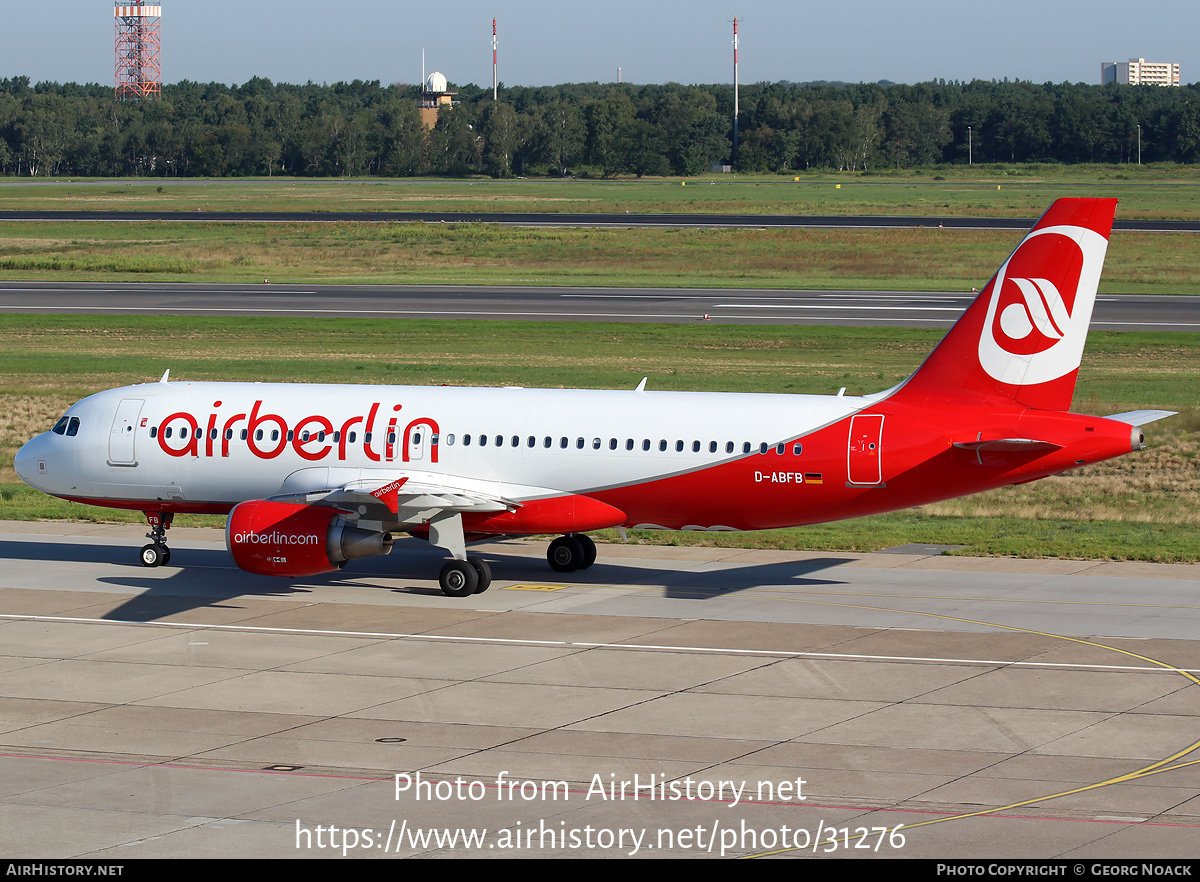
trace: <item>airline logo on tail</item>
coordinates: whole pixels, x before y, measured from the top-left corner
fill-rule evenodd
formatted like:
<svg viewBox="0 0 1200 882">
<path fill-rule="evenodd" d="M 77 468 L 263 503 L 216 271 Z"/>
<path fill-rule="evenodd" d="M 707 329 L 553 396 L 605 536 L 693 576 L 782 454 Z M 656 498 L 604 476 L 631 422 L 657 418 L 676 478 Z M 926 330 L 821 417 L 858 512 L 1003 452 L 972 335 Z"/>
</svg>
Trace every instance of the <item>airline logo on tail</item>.
<svg viewBox="0 0 1200 882">
<path fill-rule="evenodd" d="M 1079 367 L 1107 245 L 1107 238 L 1093 230 L 1075 225 L 1058 225 L 1032 231 L 996 274 L 977 352 L 982 369 L 995 380 L 1015 386 L 1048 382 L 1067 375 Z"/>
</svg>

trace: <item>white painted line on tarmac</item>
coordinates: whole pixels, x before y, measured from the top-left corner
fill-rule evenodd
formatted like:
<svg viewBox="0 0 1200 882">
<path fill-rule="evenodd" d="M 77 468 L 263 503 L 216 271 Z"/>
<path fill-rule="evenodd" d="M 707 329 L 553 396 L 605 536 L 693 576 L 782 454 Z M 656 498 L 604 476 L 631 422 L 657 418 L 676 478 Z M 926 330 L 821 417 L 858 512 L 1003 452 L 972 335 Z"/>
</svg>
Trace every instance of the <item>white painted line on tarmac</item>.
<svg viewBox="0 0 1200 882">
<path fill-rule="evenodd" d="M 40 615 L 0 614 L 0 619 L 57 623 L 114 625 L 155 628 L 190 629 L 382 639 L 403 639 L 448 642 L 538 646 L 577 649 L 601 649 L 684 652 L 735 655 L 763 655 L 775 657 L 836 659 L 857 661 L 948 664 L 1078 670 L 1097 670 L 1176 674 L 1181 672 L 1200 673 L 1200 669 L 1168 668 L 1154 666 L 1108 665 L 958 658 L 892 656 L 765 649 L 738 649 L 726 647 L 614 643 L 490 637 L 478 637 L 381 632 L 330 630 L 226 624 L 187 623 L 171 621 L 151 622 Z"/>
</svg>

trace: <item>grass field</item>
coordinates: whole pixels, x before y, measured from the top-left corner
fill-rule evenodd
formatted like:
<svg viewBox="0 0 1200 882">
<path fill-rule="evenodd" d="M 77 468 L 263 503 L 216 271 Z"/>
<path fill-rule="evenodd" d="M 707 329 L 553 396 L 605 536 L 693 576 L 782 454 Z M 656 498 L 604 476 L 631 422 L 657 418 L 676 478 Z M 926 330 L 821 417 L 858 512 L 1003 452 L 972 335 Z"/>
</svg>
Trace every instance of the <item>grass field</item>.
<svg viewBox="0 0 1200 882">
<path fill-rule="evenodd" d="M 287 381 L 631 388 L 645 375 L 657 389 L 793 392 L 878 391 L 909 375 L 941 335 L 938 331 L 876 329 L 253 319 L 0 317 L 0 517 L 117 518 L 125 515 L 55 501 L 19 485 L 10 466 L 14 451 L 80 397 L 103 388 L 155 379 L 169 366 L 173 378 Z M 600 285 L 965 289 L 983 284 L 1021 238 L 1020 233 L 940 230 L 640 230 L 518 229 L 476 224 L 46 223 L 0 223 L 0 278 L 46 280 L 226 281 Z M 382 181 L 0 181 L 0 209 L 335 210 L 413 210 L 611 212 L 853 213 L 1037 216 L 1059 195 L 1119 196 L 1119 217 L 1200 219 L 1200 168 L 1154 166 L 959 166 L 931 172 L 678 180 L 604 181 Z M 727 543 L 785 548 L 874 549 L 915 541 L 962 545 L 968 553 L 1200 560 L 1200 483 L 1195 466 L 1200 453 L 1199 336 L 1092 333 L 1080 378 L 1075 409 L 1100 414 L 1147 407 L 1178 409 L 1182 415 L 1149 427 L 1151 450 L 1025 486 L 858 521 L 758 534 L 655 534 L 652 541 Z M 1101 292 L 1200 294 L 1200 250 L 1193 235 L 1118 232 L 1112 237 Z"/>
<path fill-rule="evenodd" d="M 501 180 L 383 179 L 345 180 L 279 179 L 141 179 L 129 181 L 31 180 L 11 177 L 0 182 L 0 209 L 182 210 L 407 211 L 631 212 L 638 213 L 682 212 L 770 214 L 857 214 L 974 215 L 1036 217 L 1058 196 L 1115 196 L 1121 199 L 1120 216 L 1128 218 L 1200 219 L 1200 167 L 1168 165 L 1002 165 L 944 166 L 932 170 L 841 173 L 824 171 L 782 176 L 707 175 L 691 179 L 594 180 L 517 179 Z"/>
<path fill-rule="evenodd" d="M 939 331 L 866 328 L 642 325 L 347 320 L 0 316 L 0 518 L 59 517 L 121 519 L 120 513 L 57 502 L 15 483 L 11 456 L 25 439 L 49 427 L 69 404 L 92 391 L 128 383 L 153 381 L 169 366 L 173 379 L 192 379 L 632 388 L 645 375 L 651 389 L 833 393 L 841 385 L 856 393 L 882 390 L 909 375 L 940 337 Z M 1200 361 L 1200 336 L 1184 334 L 1092 333 L 1074 404 L 1077 410 L 1104 414 L 1150 406 L 1181 410 L 1181 415 L 1153 425 L 1147 430 L 1150 450 L 1024 486 L 858 521 L 758 534 L 649 534 L 643 539 L 784 548 L 875 549 L 916 541 L 961 545 L 970 553 L 1127 558 L 1157 560 L 1200 560 L 1200 480 L 1195 465 L 1200 453 L 1200 409 L 1195 378 Z"/>
<path fill-rule="evenodd" d="M 893 230 L 524 228 L 474 224 L 308 223 L 80 223 L 0 222 L 0 275 L 10 280 L 95 280 L 230 282 L 416 284 L 473 284 L 961 290 L 982 286 L 1021 239 L 1019 231 L 904 229 Z M 1200 294 L 1200 237 L 1190 233 L 1114 232 L 1101 285 L 1102 293 Z"/>
</svg>

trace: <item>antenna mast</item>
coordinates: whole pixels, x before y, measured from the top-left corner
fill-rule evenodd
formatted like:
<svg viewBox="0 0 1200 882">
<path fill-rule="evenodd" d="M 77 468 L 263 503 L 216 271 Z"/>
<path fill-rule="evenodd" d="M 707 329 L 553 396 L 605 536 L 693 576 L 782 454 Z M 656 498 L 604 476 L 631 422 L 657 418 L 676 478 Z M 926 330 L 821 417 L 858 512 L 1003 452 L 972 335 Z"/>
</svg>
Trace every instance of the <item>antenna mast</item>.
<svg viewBox="0 0 1200 882">
<path fill-rule="evenodd" d="M 498 83 L 497 60 L 497 22 L 495 18 L 493 20 L 493 35 L 492 39 L 493 57 L 493 102 L 497 100 Z"/>
<path fill-rule="evenodd" d="M 739 99 L 738 60 L 738 39 L 737 20 L 736 16 L 733 20 L 733 56 L 734 78 L 734 104 L 733 137 L 733 160 L 736 161 L 738 151 L 739 133 Z"/>
</svg>

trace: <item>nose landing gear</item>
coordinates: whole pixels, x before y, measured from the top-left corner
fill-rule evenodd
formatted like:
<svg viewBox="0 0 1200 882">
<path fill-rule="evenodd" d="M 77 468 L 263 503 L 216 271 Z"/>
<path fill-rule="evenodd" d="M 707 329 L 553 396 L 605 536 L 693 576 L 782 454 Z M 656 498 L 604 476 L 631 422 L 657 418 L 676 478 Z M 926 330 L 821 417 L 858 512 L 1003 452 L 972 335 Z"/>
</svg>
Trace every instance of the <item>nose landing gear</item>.
<svg viewBox="0 0 1200 882">
<path fill-rule="evenodd" d="M 171 556 L 170 549 L 166 546 L 165 537 L 166 530 L 170 528 L 173 518 L 173 512 L 144 512 L 152 531 L 145 535 L 153 541 L 141 548 L 140 557 L 141 564 L 146 567 L 155 567 L 168 564 Z"/>
</svg>

